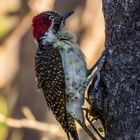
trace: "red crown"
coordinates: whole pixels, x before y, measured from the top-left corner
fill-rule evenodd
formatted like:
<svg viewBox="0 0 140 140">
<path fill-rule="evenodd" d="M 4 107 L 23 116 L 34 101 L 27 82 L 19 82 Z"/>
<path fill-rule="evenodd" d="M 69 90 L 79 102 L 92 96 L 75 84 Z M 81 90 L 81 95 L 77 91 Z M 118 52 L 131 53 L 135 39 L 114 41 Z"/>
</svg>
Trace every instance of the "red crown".
<svg viewBox="0 0 140 140">
<path fill-rule="evenodd" d="M 32 21 L 33 32 L 33 36 L 37 41 L 39 39 L 42 34 L 48 31 L 49 27 L 50 27 L 52 22 L 47 16 L 48 15 L 43 15 L 43 13 L 40 14 L 34 17 Z"/>
</svg>

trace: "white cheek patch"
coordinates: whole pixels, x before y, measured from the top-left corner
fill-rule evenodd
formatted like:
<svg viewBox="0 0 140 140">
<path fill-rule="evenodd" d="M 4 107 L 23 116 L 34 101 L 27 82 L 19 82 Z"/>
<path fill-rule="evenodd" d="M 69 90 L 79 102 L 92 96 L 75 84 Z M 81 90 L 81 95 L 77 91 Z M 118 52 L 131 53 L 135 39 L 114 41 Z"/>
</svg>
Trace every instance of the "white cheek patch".
<svg viewBox="0 0 140 140">
<path fill-rule="evenodd" d="M 43 37 L 41 37 L 42 41 L 42 44 L 45 45 L 47 41 L 49 43 L 50 43 L 54 42 L 57 38 L 50 29 L 48 32 L 47 31 Z"/>
</svg>

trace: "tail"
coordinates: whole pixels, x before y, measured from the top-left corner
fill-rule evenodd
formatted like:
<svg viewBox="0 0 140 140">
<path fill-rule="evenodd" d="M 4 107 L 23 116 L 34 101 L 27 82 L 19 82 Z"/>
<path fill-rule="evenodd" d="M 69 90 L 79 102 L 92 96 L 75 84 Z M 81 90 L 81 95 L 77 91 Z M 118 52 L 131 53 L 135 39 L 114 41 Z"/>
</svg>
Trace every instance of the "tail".
<svg viewBox="0 0 140 140">
<path fill-rule="evenodd" d="M 79 139 L 76 127 L 75 122 L 75 121 L 68 113 L 67 115 L 67 123 L 64 129 L 67 135 L 68 139 L 69 140 L 70 140 L 70 136 L 71 136 L 73 140 L 79 140 Z"/>
<path fill-rule="evenodd" d="M 91 138 L 93 140 L 97 140 L 97 139 L 90 130 L 89 128 L 88 130 L 88 128 L 85 123 L 86 122 L 83 123 L 79 121 L 77 121 L 79 124 L 85 131 Z"/>
<path fill-rule="evenodd" d="M 72 129 L 74 130 L 69 131 L 70 134 L 73 139 L 74 140 L 79 140 L 79 138 L 76 130 Z"/>
</svg>

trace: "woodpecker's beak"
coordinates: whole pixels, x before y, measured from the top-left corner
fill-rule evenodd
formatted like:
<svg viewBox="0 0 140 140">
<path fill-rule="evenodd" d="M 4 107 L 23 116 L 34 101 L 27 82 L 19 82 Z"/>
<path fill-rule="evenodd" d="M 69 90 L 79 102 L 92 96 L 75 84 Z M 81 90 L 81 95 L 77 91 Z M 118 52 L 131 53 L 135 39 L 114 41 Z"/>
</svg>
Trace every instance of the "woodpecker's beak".
<svg viewBox="0 0 140 140">
<path fill-rule="evenodd" d="M 69 12 L 65 12 L 62 16 L 62 20 L 65 22 L 66 19 L 71 16 L 74 12 L 75 11 L 67 11 Z"/>
</svg>

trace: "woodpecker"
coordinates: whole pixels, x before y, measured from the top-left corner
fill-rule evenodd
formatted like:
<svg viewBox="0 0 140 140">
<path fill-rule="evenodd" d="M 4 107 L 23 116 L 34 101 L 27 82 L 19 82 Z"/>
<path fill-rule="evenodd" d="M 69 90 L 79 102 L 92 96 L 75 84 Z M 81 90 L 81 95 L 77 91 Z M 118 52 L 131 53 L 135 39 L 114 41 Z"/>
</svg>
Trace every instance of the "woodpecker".
<svg viewBox="0 0 140 140">
<path fill-rule="evenodd" d="M 33 18 L 32 22 L 33 36 L 37 45 L 37 50 L 35 58 L 35 70 L 38 83 L 38 88 L 42 89 L 42 93 L 43 93 L 46 100 L 48 106 L 53 113 L 56 119 L 61 125 L 67 135 L 69 140 L 70 140 L 70 136 L 75 140 L 79 140 L 76 128 L 75 121 L 77 121 L 91 137 L 94 140 L 96 139 L 92 133 L 87 127 L 85 123 L 84 114 L 82 108 L 84 101 L 84 95 L 87 85 L 87 68 L 85 58 L 77 43 L 76 38 L 72 33 L 65 30 L 64 27 L 66 19 L 73 14 L 73 11 L 67 12 L 63 14 L 59 14 L 58 12 L 52 11 L 46 11 L 39 14 Z"/>
</svg>

